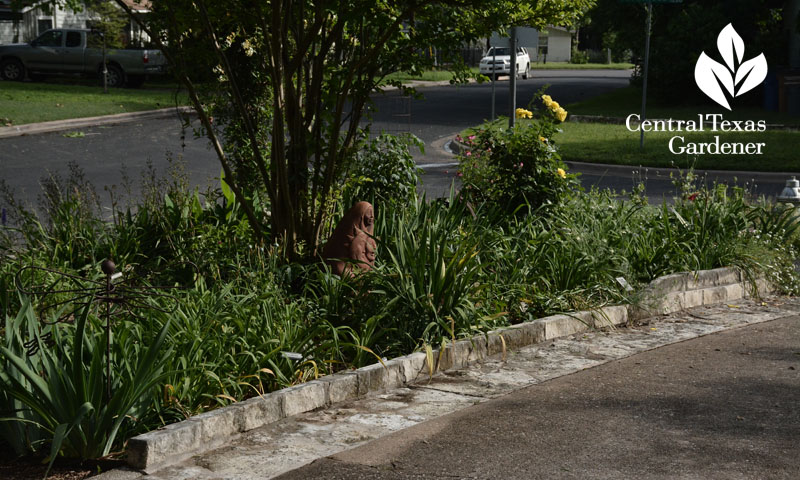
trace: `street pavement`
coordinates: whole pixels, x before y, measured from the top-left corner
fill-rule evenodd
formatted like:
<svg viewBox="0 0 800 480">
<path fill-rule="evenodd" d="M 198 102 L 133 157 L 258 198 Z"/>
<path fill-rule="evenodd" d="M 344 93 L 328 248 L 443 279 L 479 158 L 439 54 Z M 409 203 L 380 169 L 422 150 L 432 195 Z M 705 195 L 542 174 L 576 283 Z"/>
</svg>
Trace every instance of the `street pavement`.
<svg viewBox="0 0 800 480">
<path fill-rule="evenodd" d="M 170 167 L 170 159 L 184 162 L 190 186 L 204 191 L 208 186 L 218 187 L 219 163 L 205 138 L 196 138 L 192 129 L 183 129 L 180 118 L 176 115 L 119 124 L 74 127 L 66 131 L 0 138 L 0 178 L 12 186 L 19 201 L 36 207 L 41 190 L 39 180 L 51 174 L 66 178 L 70 161 L 81 167 L 86 177 L 97 189 L 104 207 L 110 207 L 110 197 L 103 189 L 116 185 L 118 195 L 123 191 L 123 170 L 130 179 L 130 194 L 135 198 L 140 194 L 140 178 L 150 163 L 159 176 L 165 176 Z M 422 189 L 430 196 L 439 196 L 448 190 L 456 174 L 453 155 L 444 150 L 444 145 L 463 129 L 480 123 L 491 116 L 491 85 L 472 83 L 464 86 L 435 85 L 418 87 L 423 99 L 404 99 L 397 90 L 374 95 L 375 107 L 368 113 L 373 121 L 372 132 L 413 133 L 426 143 L 425 153 L 413 150 L 416 161 L 426 166 Z M 525 106 L 542 86 L 549 85 L 551 94 L 564 104 L 589 98 L 628 85 L 629 71 L 581 71 L 534 71 L 533 79 L 518 81 L 518 103 Z M 496 84 L 497 114 L 508 114 L 508 81 L 501 80 Z"/>
<path fill-rule="evenodd" d="M 288 418 L 229 439 L 223 446 L 145 476 L 134 471 L 116 470 L 103 475 L 101 480 L 322 479 L 573 479 L 729 479 L 798 478 L 800 463 L 800 333 L 800 300 L 775 297 L 693 308 L 625 328 L 576 334 L 486 359 L 463 369 L 429 376 L 424 372 L 409 386 Z"/>
<path fill-rule="evenodd" d="M 140 195 L 141 177 L 151 164 L 157 176 L 164 178 L 173 165 L 182 165 L 188 177 L 188 186 L 202 190 L 219 187 L 219 163 L 204 137 L 197 138 L 192 128 L 184 129 L 177 114 L 112 125 L 80 126 L 64 132 L 54 132 L 0 139 L 0 180 L 4 180 L 14 189 L 16 200 L 36 207 L 42 178 L 52 174 L 66 178 L 70 161 L 79 166 L 100 195 L 101 205 L 110 208 L 111 196 L 103 190 L 116 186 L 116 194 L 135 199 Z M 480 123 L 491 116 L 491 83 L 461 85 L 422 85 L 417 87 L 422 99 L 405 98 L 395 89 L 374 96 L 375 105 L 369 114 L 372 120 L 371 132 L 412 133 L 425 142 L 425 151 L 411 150 L 424 171 L 420 191 L 431 197 L 446 196 L 453 182 L 459 186 L 456 159 L 447 147 L 455 135 L 463 129 Z M 584 100 L 628 85 L 629 70 L 546 70 L 534 72 L 532 79 L 518 81 L 517 105 L 526 106 L 543 86 L 548 86 L 548 92 L 563 105 Z M 645 183 L 647 195 L 654 204 L 671 198 L 675 191 L 670 175 L 677 173 L 675 169 L 651 169 L 622 166 L 599 166 L 577 162 L 570 164 L 571 172 L 580 173 L 582 187 L 631 191 L 640 181 Z M 791 174 L 761 174 L 749 172 L 709 172 L 707 180 L 745 186 L 751 193 L 775 197 L 781 191 Z M 507 80 L 496 82 L 496 113 L 507 115 L 509 108 Z M 67 135 L 75 131 L 83 136 Z"/>
</svg>

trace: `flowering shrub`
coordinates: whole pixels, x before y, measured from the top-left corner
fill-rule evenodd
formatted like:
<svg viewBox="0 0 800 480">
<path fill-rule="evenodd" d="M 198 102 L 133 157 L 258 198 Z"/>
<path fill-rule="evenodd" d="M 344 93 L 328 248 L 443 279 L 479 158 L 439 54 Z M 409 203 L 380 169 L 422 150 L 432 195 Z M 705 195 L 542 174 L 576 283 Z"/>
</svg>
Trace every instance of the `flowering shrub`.
<svg viewBox="0 0 800 480">
<path fill-rule="evenodd" d="M 578 184 L 575 175 L 566 174 L 566 166 L 561 160 L 552 137 L 559 131 L 556 124 L 566 118 L 567 112 L 547 95 L 542 95 L 543 109 L 538 109 L 534 119 L 534 112 L 521 108 L 516 110 L 517 118 L 531 120 L 519 123 L 512 129 L 501 129 L 490 123 L 485 123 L 477 129 L 476 133 L 465 138 L 456 137 L 465 147 L 459 155 L 460 173 L 464 186 L 462 191 L 471 201 L 495 203 L 511 211 L 526 204 L 531 210 L 546 204 L 558 204 Z"/>
</svg>

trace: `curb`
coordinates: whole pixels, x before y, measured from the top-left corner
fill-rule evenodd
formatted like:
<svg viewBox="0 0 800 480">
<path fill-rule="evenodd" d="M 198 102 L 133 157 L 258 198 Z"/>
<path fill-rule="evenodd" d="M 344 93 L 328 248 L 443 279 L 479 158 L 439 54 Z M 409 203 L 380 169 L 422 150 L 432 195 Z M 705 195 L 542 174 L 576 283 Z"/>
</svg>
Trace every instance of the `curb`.
<svg viewBox="0 0 800 480">
<path fill-rule="evenodd" d="M 171 107 L 155 110 L 125 113 L 110 115 L 61 120 L 6 127 L 0 127 L 0 138 L 4 138 L 53 132 L 99 125 L 112 125 L 150 119 L 163 118 L 184 114 L 194 114 L 194 108 L 186 106 Z"/>
<path fill-rule="evenodd" d="M 133 468 L 150 473 L 225 444 L 241 433 L 302 413 L 403 386 L 441 371 L 461 368 L 490 356 L 531 345 L 589 330 L 616 326 L 658 315 L 667 314 L 688 308 L 759 296 L 774 290 L 766 280 L 758 279 L 751 284 L 747 283 L 740 272 L 731 268 L 720 268 L 711 270 L 673 274 L 655 279 L 640 295 L 641 301 L 638 305 L 607 306 L 596 310 L 550 316 L 489 332 L 433 350 L 431 356 L 418 352 L 354 370 L 334 374 L 217 409 L 130 439 L 127 448 L 127 463 Z"/>
</svg>

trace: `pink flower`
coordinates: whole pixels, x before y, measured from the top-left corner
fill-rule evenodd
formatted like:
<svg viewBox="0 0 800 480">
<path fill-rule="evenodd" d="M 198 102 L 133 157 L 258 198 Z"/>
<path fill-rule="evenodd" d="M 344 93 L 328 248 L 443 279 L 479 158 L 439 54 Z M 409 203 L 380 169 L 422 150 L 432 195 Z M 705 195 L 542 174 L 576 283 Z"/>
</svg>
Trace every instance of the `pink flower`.
<svg viewBox="0 0 800 480">
<path fill-rule="evenodd" d="M 457 174 L 458 177 L 463 177 L 463 173 L 459 171 Z"/>
<path fill-rule="evenodd" d="M 471 156 L 471 151 L 467 151 L 465 155 L 467 156 Z"/>
<path fill-rule="evenodd" d="M 519 164 L 519 168 L 522 168 L 523 167 L 523 163 L 521 161 Z"/>
<path fill-rule="evenodd" d="M 475 139 L 475 135 L 472 135 L 467 138 L 471 141 Z"/>
</svg>

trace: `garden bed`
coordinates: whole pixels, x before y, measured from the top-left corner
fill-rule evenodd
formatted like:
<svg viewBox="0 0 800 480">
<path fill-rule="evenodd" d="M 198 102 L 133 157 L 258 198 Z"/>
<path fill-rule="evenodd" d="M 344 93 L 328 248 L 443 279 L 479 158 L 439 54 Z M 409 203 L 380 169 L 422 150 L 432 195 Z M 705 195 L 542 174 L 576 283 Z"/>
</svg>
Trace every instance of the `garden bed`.
<svg viewBox="0 0 800 480">
<path fill-rule="evenodd" d="M 647 306 L 635 293 L 665 273 L 734 267 L 749 279 L 761 276 L 790 293 L 797 288 L 793 267 L 799 228 L 792 210 L 749 200 L 740 189 L 697 186 L 690 175 L 679 179 L 681 192 L 673 205 L 650 206 L 639 190 L 622 202 L 611 192 L 580 192 L 550 139 L 558 133 L 554 124 L 468 140 L 471 155 L 462 154 L 465 189 L 431 202 L 416 196 L 417 174 L 411 157 L 398 139 L 380 138 L 361 151 L 353 176 L 344 178 L 336 219 L 357 199 L 372 199 L 376 209 L 374 229 L 378 250 L 374 269 L 352 276 L 333 275 L 325 264 L 307 254 L 290 261 L 278 242 L 256 242 L 244 211 L 224 183 L 217 192 L 188 192 L 180 175 L 169 182 L 144 182 L 143 200 L 127 208 L 119 201 L 111 222 L 104 221 L 91 187 L 74 167 L 71 178 L 46 183 L 42 219 L 15 206 L 11 195 L 2 198 L 10 226 L 0 228 L 0 314 L 3 318 L 0 357 L 0 409 L 19 416 L 20 422 L 0 422 L 0 434 L 15 452 L 95 459 L 128 449 L 132 463 L 159 464 L 137 438 L 162 438 L 162 432 L 178 432 L 186 443 L 160 440 L 189 452 L 215 431 L 249 429 L 263 422 L 410 380 L 409 373 L 429 365 L 466 354 L 466 362 L 548 332 L 539 319 L 567 312 L 599 312 L 624 323 L 628 304 Z M 131 301 L 111 323 L 110 351 L 106 353 L 104 308 L 91 308 L 106 282 L 99 264 L 112 254 Z M 678 307 L 697 301 L 697 295 L 676 294 L 670 298 Z M 560 316 L 569 326 L 596 325 L 593 313 L 579 321 Z M 251 203 L 258 215 L 268 216 L 269 205 L 256 199 Z M 112 385 L 112 403 L 105 396 L 108 378 Z M 495 331 L 510 327 L 502 337 Z M 178 287 L 165 292 L 155 287 Z"/>
</svg>

